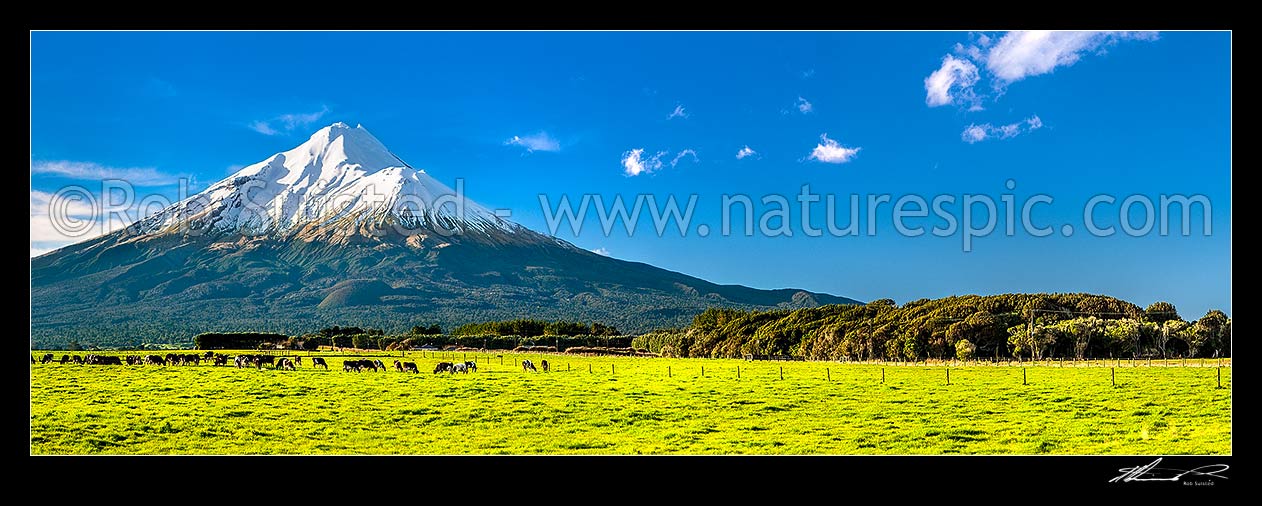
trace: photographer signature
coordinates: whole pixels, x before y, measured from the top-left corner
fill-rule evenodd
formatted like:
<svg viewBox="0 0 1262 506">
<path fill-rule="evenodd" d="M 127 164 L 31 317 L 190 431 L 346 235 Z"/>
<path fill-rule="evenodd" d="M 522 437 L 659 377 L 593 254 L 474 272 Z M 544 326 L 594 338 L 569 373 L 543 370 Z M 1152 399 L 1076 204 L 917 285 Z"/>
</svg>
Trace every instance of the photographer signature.
<svg viewBox="0 0 1262 506">
<path fill-rule="evenodd" d="M 1122 474 L 1110 480 L 1108 483 L 1142 481 L 1179 481 L 1185 476 L 1191 475 L 1227 479 L 1227 477 L 1217 474 L 1228 470 L 1229 466 L 1225 464 L 1211 464 L 1188 470 L 1155 467 L 1163 460 L 1159 458 L 1148 465 L 1118 469 Z"/>
</svg>

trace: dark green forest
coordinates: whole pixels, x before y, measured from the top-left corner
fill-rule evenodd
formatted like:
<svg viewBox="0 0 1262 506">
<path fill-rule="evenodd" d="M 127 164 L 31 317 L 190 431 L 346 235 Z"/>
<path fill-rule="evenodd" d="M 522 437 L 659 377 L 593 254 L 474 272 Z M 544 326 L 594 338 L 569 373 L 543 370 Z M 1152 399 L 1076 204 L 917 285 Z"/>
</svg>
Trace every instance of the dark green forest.
<svg viewBox="0 0 1262 506">
<path fill-rule="evenodd" d="M 406 334 L 389 335 L 382 329 L 351 326 L 331 326 L 318 331 L 294 336 L 271 333 L 237 332 L 211 332 L 195 335 L 194 344 L 197 349 L 272 349 L 315 350 L 326 346 L 371 350 L 386 350 L 411 349 L 429 346 L 439 348 L 447 346 L 507 350 L 522 346 L 544 345 L 557 347 L 560 351 L 574 347 L 629 347 L 632 337 L 619 336 L 616 329 L 597 323 L 591 324 L 563 321 L 523 320 L 485 322 L 463 326 L 452 334 L 443 334 L 439 325 L 416 325 Z"/>
<path fill-rule="evenodd" d="M 712 308 L 698 315 L 688 327 L 655 331 L 635 338 L 632 344 L 666 356 L 732 358 L 749 354 L 792 355 L 814 360 L 869 360 L 914 361 L 929 359 L 1045 359 L 1060 358 L 1207 357 L 1230 356 L 1231 320 L 1222 311 L 1212 310 L 1196 321 L 1184 321 L 1170 303 L 1158 302 L 1145 308 L 1111 297 L 1087 294 L 1007 294 L 987 296 L 970 295 L 912 301 L 900 306 L 888 298 L 861 305 L 834 305 L 794 310 L 748 311 Z"/>
</svg>

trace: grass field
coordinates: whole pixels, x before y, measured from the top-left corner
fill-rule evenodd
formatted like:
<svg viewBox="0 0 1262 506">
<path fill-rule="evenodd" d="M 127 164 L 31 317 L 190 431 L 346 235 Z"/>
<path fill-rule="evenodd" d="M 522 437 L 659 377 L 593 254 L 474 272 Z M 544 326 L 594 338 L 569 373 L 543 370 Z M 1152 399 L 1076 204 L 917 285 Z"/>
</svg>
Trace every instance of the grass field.
<svg viewBox="0 0 1262 506">
<path fill-rule="evenodd" d="M 1221 368 L 1222 388 L 1218 389 L 1216 367 L 1118 367 L 1113 387 L 1111 367 L 1029 367 L 1022 385 L 1022 367 L 951 367 L 949 386 L 943 366 L 890 366 L 808 362 L 751 362 L 724 360 L 547 356 L 553 372 L 522 373 L 519 355 L 478 355 L 479 372 L 464 375 L 430 374 L 438 360 L 412 353 L 407 360 L 418 362 L 422 374 L 341 372 L 341 358 L 328 358 L 330 370 L 277 371 L 201 366 L 95 366 L 44 364 L 31 366 L 31 453 L 39 454 L 999 454 L 1231 454 L 1231 367 Z"/>
</svg>

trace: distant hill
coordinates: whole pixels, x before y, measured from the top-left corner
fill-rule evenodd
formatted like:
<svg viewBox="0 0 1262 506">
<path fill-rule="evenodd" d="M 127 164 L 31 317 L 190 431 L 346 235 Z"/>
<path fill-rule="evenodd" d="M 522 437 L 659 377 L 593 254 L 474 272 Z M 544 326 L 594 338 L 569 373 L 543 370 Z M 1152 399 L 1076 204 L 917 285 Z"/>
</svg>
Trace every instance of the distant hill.
<svg viewBox="0 0 1262 506">
<path fill-rule="evenodd" d="M 35 346 L 58 346 L 74 340 L 106 347 L 169 342 L 186 343 L 199 332 L 245 330 L 297 334 L 332 325 L 364 325 L 399 333 L 418 323 L 437 323 L 449 329 L 463 323 L 525 317 L 602 322 L 629 333 L 686 324 L 706 308 L 781 309 L 860 303 L 854 299 L 793 289 L 764 290 L 735 285 L 720 285 L 653 266 L 599 255 L 501 218 L 484 207 L 466 200 L 462 209 L 439 205 L 453 190 L 399 159 L 363 128 L 337 123 L 318 131 L 302 145 L 246 167 L 202 192 L 122 230 L 32 258 L 32 339 Z"/>
</svg>

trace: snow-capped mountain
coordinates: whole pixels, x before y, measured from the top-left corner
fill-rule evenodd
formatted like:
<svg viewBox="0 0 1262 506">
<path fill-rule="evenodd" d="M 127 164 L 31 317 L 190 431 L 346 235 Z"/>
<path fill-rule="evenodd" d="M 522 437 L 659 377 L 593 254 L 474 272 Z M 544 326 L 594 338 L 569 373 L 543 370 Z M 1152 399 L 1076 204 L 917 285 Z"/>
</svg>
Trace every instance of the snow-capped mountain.
<svg viewBox="0 0 1262 506">
<path fill-rule="evenodd" d="M 522 227 L 497 216 L 494 212 L 466 198 L 421 170 L 412 167 L 392 153 L 361 125 L 355 127 L 339 122 L 321 129 L 300 145 L 242 169 L 206 189 L 137 224 L 136 231 L 148 234 L 186 230 L 219 234 L 228 233 L 266 234 L 285 236 L 325 226 L 337 227 L 346 219 L 389 226 L 405 235 L 438 231 L 442 236 L 472 231 L 513 233 Z"/>
<path fill-rule="evenodd" d="M 450 327 L 468 322 L 515 318 L 597 321 L 631 333 L 684 324 L 707 307 L 771 308 L 857 302 L 852 299 L 792 289 L 762 290 L 736 285 L 720 285 L 653 266 L 599 255 L 508 221 L 395 156 L 365 128 L 336 123 L 318 131 L 298 147 L 268 157 L 123 230 L 56 250 L 32 259 L 32 342 L 53 347 L 72 340 L 104 346 L 157 342 L 185 342 L 204 331 L 251 330 L 296 334 L 334 325 L 369 326 L 400 332 L 421 323 Z"/>
</svg>

